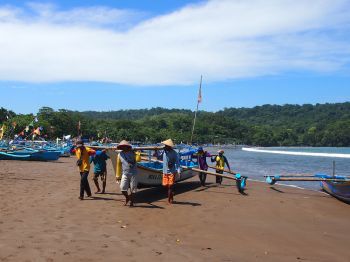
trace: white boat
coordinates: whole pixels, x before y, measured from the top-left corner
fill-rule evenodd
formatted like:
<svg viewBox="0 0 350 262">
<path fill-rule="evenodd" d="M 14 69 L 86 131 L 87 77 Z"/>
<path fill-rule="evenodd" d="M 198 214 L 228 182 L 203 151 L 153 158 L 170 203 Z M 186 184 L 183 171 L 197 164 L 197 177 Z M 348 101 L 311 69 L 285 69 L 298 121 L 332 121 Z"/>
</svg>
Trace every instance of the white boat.
<svg viewBox="0 0 350 262">
<path fill-rule="evenodd" d="M 162 184 L 163 162 L 151 159 L 148 161 L 142 161 L 137 163 L 137 168 L 138 174 L 137 172 L 138 187 L 143 188 L 141 187 L 146 187 L 161 186 Z M 197 171 L 191 170 L 191 168 L 198 168 L 198 164 L 190 159 L 192 155 L 188 155 L 183 157 L 188 159 L 181 159 L 180 163 L 182 167 L 188 167 L 186 168 L 182 168 L 180 176 L 175 176 L 175 183 L 178 182 L 183 181 L 199 174 Z M 115 172 L 116 170 L 116 163 L 118 152 L 112 149 L 107 149 L 107 153 L 111 160 Z"/>
</svg>

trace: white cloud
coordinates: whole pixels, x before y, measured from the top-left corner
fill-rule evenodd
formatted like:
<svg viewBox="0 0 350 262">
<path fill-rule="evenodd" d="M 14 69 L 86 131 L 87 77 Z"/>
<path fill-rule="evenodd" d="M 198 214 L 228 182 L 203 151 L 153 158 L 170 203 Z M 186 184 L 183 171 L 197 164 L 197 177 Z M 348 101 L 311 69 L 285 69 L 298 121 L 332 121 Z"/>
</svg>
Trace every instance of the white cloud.
<svg viewBox="0 0 350 262">
<path fill-rule="evenodd" d="M 204 3 L 185 7 L 175 12 L 136 23 L 137 12 L 100 7 L 78 8 L 63 11 L 49 5 L 29 4 L 33 12 L 6 7 L 0 8 L 0 80 L 9 80 L 30 82 L 81 81 L 98 81 L 137 85 L 161 85 L 190 84 L 198 81 L 199 75 L 203 74 L 207 82 L 274 74 L 292 70 L 304 70 L 320 72 L 332 72 L 344 69 L 350 62 L 349 26 L 350 22 L 350 8 L 347 0 L 317 0 L 309 1 L 275 0 L 266 1 L 258 0 L 245 1 L 237 0 L 214 0 Z"/>
</svg>

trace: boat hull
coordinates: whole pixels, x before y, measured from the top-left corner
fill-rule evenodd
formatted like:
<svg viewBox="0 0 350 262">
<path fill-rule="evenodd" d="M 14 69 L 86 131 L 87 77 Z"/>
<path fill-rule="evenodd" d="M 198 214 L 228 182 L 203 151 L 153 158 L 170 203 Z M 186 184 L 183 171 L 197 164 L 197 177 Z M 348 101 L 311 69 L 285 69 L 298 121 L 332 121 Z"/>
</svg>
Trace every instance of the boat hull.
<svg viewBox="0 0 350 262">
<path fill-rule="evenodd" d="M 349 204 L 350 204 L 350 181 L 338 182 L 326 181 L 322 181 L 321 184 L 322 189 L 329 194 L 340 200 Z"/>
<path fill-rule="evenodd" d="M 53 161 L 57 160 L 60 156 L 60 152 L 58 151 L 32 151 L 23 150 L 19 151 L 14 151 L 0 152 L 0 160 L 24 160 L 29 161 L 27 160 L 34 161 Z"/>
<path fill-rule="evenodd" d="M 138 172 L 137 177 L 138 183 L 138 187 L 146 187 L 161 186 L 162 184 L 162 164 L 159 162 L 138 162 L 137 165 Z M 175 179 L 175 183 L 178 182 L 186 180 L 194 176 L 198 175 L 198 172 L 188 169 L 186 170 L 182 170 L 180 176 L 176 176 Z"/>
</svg>

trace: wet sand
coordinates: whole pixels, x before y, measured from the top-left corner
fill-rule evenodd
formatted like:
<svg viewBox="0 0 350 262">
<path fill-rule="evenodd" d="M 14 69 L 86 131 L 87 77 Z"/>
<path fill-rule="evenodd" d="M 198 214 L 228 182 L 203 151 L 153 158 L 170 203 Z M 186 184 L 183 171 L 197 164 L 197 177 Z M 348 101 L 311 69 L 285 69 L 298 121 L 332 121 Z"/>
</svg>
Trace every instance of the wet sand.
<svg viewBox="0 0 350 262">
<path fill-rule="evenodd" d="M 82 201 L 78 199 L 80 177 L 76 167 L 74 158 L 62 158 L 55 162 L 32 162 L 0 161 L 0 261 L 172 261 L 350 261 L 350 206 L 323 193 L 279 186 L 271 187 L 262 183 L 248 181 L 247 195 L 240 195 L 231 181 L 225 180 L 222 186 L 215 186 L 213 177 L 208 177 L 209 187 L 200 187 L 197 177 L 176 185 L 175 203 L 169 207 L 166 201 L 166 192 L 161 188 L 142 189 L 137 194 L 137 202 L 135 208 L 123 207 L 123 198 L 115 181 L 109 164 L 106 194 Z M 90 187 L 95 190 L 90 173 Z"/>
</svg>

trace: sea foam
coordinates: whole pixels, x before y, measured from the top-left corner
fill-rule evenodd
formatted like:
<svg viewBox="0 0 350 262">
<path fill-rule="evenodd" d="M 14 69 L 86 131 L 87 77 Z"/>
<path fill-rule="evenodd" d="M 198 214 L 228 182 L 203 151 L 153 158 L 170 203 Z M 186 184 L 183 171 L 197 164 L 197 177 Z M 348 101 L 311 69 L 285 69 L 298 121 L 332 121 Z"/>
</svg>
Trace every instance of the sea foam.
<svg viewBox="0 0 350 262">
<path fill-rule="evenodd" d="M 245 151 L 262 153 L 281 154 L 285 155 L 289 155 L 308 156 L 324 157 L 337 158 L 350 158 L 350 154 L 346 154 L 330 153 L 326 153 L 306 152 L 298 152 L 288 151 L 270 150 L 254 148 L 249 148 L 243 147 L 242 150 Z"/>
</svg>

